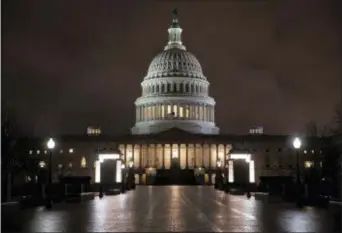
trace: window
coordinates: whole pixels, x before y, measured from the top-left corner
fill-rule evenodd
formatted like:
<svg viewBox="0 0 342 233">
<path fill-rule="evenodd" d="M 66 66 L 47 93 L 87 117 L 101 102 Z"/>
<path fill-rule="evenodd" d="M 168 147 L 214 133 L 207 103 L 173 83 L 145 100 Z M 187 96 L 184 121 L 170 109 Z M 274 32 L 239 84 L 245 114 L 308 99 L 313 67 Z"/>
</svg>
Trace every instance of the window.
<svg viewBox="0 0 342 233">
<path fill-rule="evenodd" d="M 39 167 L 42 168 L 43 168 L 47 165 L 46 164 L 44 161 L 40 161 L 39 163 Z"/>
<path fill-rule="evenodd" d="M 39 155 L 40 154 L 40 150 L 37 150 L 37 154 Z"/>
<path fill-rule="evenodd" d="M 304 164 L 305 168 L 312 168 L 314 164 L 312 161 L 305 161 Z"/>
<path fill-rule="evenodd" d="M 60 169 L 64 168 L 63 167 L 63 164 L 59 164 L 58 167 Z"/>
<path fill-rule="evenodd" d="M 173 111 L 175 116 L 178 116 L 177 112 L 178 113 L 177 109 L 178 111 L 177 107 L 179 107 L 177 105 L 173 105 Z"/>
<path fill-rule="evenodd" d="M 44 150 L 44 154 L 47 154 L 47 150 Z"/>
<path fill-rule="evenodd" d="M 316 153 L 314 152 L 316 151 L 312 150 L 312 154 Z"/>
<path fill-rule="evenodd" d="M 69 153 L 74 153 L 74 149 L 72 148 L 70 148 L 69 151 Z"/>
<path fill-rule="evenodd" d="M 63 150 L 61 148 L 60 153 L 61 154 L 63 154 Z"/>
<path fill-rule="evenodd" d="M 29 154 L 32 155 L 33 151 L 31 150 L 29 150 Z"/>
<path fill-rule="evenodd" d="M 307 154 L 307 150 L 304 150 L 304 154 Z"/>
<path fill-rule="evenodd" d="M 81 160 L 81 166 L 82 168 L 86 168 L 87 165 L 86 158 L 83 156 Z"/>
<path fill-rule="evenodd" d="M 185 117 L 188 118 L 189 118 L 189 106 L 186 106 Z"/>
<path fill-rule="evenodd" d="M 180 106 L 179 111 L 179 117 L 183 118 L 184 117 L 183 112 L 183 106 Z"/>
<path fill-rule="evenodd" d="M 68 167 L 70 168 L 74 167 L 73 166 L 72 162 L 69 162 Z"/>
<path fill-rule="evenodd" d="M 160 117 L 164 118 L 165 116 L 165 107 L 163 104 L 161 107 L 161 114 L 162 116 Z"/>
</svg>

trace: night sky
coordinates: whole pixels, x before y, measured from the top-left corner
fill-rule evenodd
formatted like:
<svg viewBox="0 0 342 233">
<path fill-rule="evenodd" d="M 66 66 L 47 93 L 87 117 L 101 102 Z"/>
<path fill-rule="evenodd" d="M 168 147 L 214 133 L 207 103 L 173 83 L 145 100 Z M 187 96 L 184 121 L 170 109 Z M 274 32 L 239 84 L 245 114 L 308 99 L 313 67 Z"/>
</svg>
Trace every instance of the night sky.
<svg viewBox="0 0 342 233">
<path fill-rule="evenodd" d="M 167 41 L 167 29 L 171 22 L 171 10 L 178 7 L 180 24 L 183 29 L 183 41 L 189 51 L 199 59 L 205 75 L 211 83 L 210 94 L 216 101 L 216 122 L 222 133 L 248 133 L 249 128 L 258 125 L 264 126 L 265 133 L 276 134 L 289 134 L 305 131 L 305 125 L 312 120 L 322 125 L 331 122 L 335 106 L 341 98 L 342 74 L 341 38 L 342 13 L 340 1 L 326 0 L 299 0 L 275 1 L 205 1 L 118 1 L 60 1 L 22 1 L 8 0 L 2 2 L 2 100 L 7 102 L 12 112 L 28 134 L 42 135 L 47 134 L 85 134 L 87 125 L 99 125 L 106 134 L 128 134 L 135 121 L 134 100 L 141 95 L 140 83 L 146 74 L 149 64 L 157 53 L 162 51 Z"/>
</svg>

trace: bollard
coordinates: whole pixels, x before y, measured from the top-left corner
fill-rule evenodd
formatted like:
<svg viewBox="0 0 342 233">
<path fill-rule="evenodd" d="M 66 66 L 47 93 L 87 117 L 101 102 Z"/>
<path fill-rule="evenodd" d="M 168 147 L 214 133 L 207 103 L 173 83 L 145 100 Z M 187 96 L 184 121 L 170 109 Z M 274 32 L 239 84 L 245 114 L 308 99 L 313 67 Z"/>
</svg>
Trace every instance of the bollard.
<svg viewBox="0 0 342 233">
<path fill-rule="evenodd" d="M 125 183 L 122 183 L 121 186 L 121 193 L 125 193 L 126 192 L 125 187 Z"/>
<path fill-rule="evenodd" d="M 99 198 L 103 198 L 103 189 L 102 185 L 100 185 L 99 190 Z"/>
<path fill-rule="evenodd" d="M 304 204 L 303 206 L 303 202 L 302 197 L 299 197 L 296 202 L 296 207 L 299 208 L 303 208 Z"/>
</svg>

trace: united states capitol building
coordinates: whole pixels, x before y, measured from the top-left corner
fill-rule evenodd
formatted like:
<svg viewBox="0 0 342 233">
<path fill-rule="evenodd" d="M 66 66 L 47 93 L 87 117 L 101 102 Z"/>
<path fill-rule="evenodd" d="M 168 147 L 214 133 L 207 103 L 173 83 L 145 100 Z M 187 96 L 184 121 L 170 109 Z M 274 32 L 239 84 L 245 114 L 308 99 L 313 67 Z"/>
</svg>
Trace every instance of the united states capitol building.
<svg viewBox="0 0 342 233">
<path fill-rule="evenodd" d="M 286 136 L 268 135 L 261 133 L 241 135 L 227 135 L 219 134 L 219 128 L 215 123 L 215 99 L 209 95 L 210 83 L 204 74 L 200 63 L 194 55 L 187 50 L 182 40 L 182 29 L 175 11 L 170 27 L 168 29 L 168 41 L 163 50 L 152 59 L 147 72 L 141 83 L 142 92 L 140 97 L 135 100 L 135 124 L 131 129 L 131 134 L 118 137 L 102 135 L 99 128 L 89 128 L 87 135 L 63 136 L 56 138 L 56 146 L 53 151 L 52 167 L 56 178 L 59 174 L 68 175 L 86 175 L 92 177 L 92 182 L 101 182 L 103 176 L 100 171 L 102 163 L 109 159 L 121 160 L 119 166 L 134 169 L 135 175 L 135 183 L 140 184 L 147 184 L 161 173 L 165 174 L 169 171 L 176 169 L 180 173 L 184 171 L 204 177 L 201 183 L 211 185 L 214 181 L 215 170 L 220 169 L 228 174 L 230 183 L 240 182 L 258 183 L 261 177 L 295 177 L 296 153 L 292 145 L 293 135 Z M 301 170 L 315 166 L 320 166 L 321 150 L 324 145 L 323 140 L 303 139 L 302 147 L 298 150 Z M 27 150 L 31 157 L 40 158 L 39 166 L 43 169 L 47 167 L 48 161 L 48 150 L 41 139 L 29 145 Z"/>
</svg>

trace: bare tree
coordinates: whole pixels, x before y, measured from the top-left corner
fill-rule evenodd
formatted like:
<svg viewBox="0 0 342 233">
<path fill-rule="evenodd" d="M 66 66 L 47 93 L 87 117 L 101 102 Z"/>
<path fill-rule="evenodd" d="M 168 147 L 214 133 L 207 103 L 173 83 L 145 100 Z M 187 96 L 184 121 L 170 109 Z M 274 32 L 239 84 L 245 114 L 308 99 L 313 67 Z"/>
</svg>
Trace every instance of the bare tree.
<svg viewBox="0 0 342 233">
<path fill-rule="evenodd" d="M 320 136 L 319 133 L 319 128 L 316 122 L 312 121 L 308 123 L 307 122 L 306 129 L 306 134 L 307 136 L 316 137 Z"/>
<path fill-rule="evenodd" d="M 335 125 L 334 129 L 334 133 L 338 134 L 342 134 L 342 101 L 338 104 L 337 105 L 335 109 L 334 124 Z"/>
<path fill-rule="evenodd" d="M 8 107 L 7 109 L 5 105 L 2 110 L 1 134 L 1 154 L 2 178 L 3 190 L 7 190 L 5 196 L 8 201 L 11 197 L 12 170 L 14 161 L 13 158 L 13 150 L 16 144 L 16 127 L 15 118 L 9 112 Z"/>
</svg>

